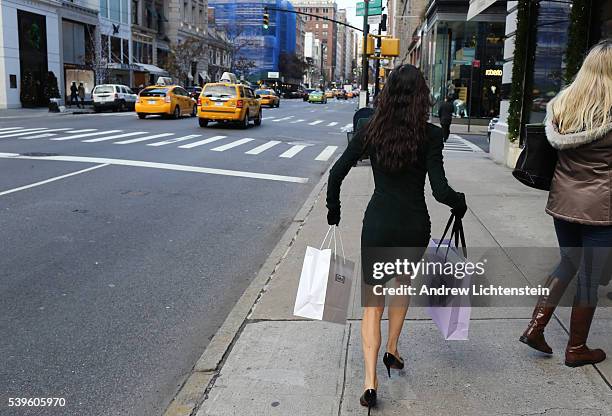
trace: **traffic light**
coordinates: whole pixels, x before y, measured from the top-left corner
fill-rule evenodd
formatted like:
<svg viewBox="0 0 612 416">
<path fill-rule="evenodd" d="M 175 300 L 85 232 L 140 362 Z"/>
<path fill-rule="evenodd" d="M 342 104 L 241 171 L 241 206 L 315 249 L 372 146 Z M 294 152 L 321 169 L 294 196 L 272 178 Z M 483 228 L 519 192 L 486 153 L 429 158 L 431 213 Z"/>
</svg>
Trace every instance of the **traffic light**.
<svg viewBox="0 0 612 416">
<path fill-rule="evenodd" d="M 370 55 L 374 54 L 375 50 L 374 39 L 374 37 L 368 34 L 367 37 L 367 43 L 365 48 L 365 53 L 366 55 Z M 363 46 L 363 40 L 362 42 L 362 48 Z"/>
<path fill-rule="evenodd" d="M 395 57 L 399 56 L 400 52 L 400 40 L 397 38 L 381 38 L 381 56 L 390 57 Z"/>
<path fill-rule="evenodd" d="M 267 8 L 264 9 L 263 20 L 263 27 L 264 29 L 268 29 L 269 27 L 269 14 Z"/>
</svg>

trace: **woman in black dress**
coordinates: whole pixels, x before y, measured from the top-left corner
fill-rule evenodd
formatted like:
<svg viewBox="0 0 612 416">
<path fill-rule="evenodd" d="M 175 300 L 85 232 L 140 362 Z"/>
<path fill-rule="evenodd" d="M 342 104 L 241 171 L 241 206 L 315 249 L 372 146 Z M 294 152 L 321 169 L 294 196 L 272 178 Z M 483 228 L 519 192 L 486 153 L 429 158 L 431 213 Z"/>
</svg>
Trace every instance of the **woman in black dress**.
<svg viewBox="0 0 612 416">
<path fill-rule="evenodd" d="M 424 194 L 425 176 L 428 175 L 434 197 L 439 202 L 449 206 L 457 217 L 462 218 L 467 209 L 464 195 L 455 191 L 448 185 L 443 166 L 443 138 L 441 129 L 428 123 L 430 103 L 430 91 L 420 70 L 411 65 L 402 65 L 392 71 L 378 99 L 375 112 L 371 119 L 355 136 L 330 172 L 327 194 L 328 222 L 332 226 L 340 223 L 340 185 L 352 166 L 365 155 L 370 157 L 375 183 L 375 189 L 364 216 L 361 238 L 362 253 L 368 247 L 402 247 L 419 248 L 417 262 L 423 254 L 429 242 L 431 225 Z M 362 323 L 362 343 L 365 365 L 364 393 L 360 399 L 361 404 L 369 408 L 375 405 L 377 388 L 376 363 L 381 342 L 380 323 L 385 306 L 372 306 L 365 304 Z M 408 301 L 401 304 L 389 307 L 389 336 L 383 361 L 390 375 L 390 368 L 402 369 L 404 364 L 397 350 L 397 345 L 408 306 Z M 364 275 L 365 284 L 372 284 L 371 276 Z"/>
</svg>

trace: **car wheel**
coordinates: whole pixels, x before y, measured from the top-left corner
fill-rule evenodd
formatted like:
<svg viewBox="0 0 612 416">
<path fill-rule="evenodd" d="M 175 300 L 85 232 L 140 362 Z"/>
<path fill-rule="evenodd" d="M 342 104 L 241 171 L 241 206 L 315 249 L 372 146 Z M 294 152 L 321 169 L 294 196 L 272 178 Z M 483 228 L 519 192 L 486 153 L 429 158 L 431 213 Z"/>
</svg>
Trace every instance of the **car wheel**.
<svg viewBox="0 0 612 416">
<path fill-rule="evenodd" d="M 254 122 L 255 126 L 260 126 L 262 122 L 262 111 L 260 108 L 258 116 L 255 120 Z"/>
<path fill-rule="evenodd" d="M 98 107 L 94 107 L 94 112 L 96 113 L 98 113 L 102 110 Z"/>
<path fill-rule="evenodd" d="M 197 115 L 197 105 L 194 105 L 192 110 L 191 117 L 196 117 Z"/>
<path fill-rule="evenodd" d="M 248 111 L 247 111 L 244 118 L 241 122 L 240 128 L 241 127 L 243 129 L 247 129 L 249 125 L 249 116 Z"/>
<path fill-rule="evenodd" d="M 279 100 L 276 105 L 277 108 L 281 107 L 280 106 L 280 100 Z"/>
<path fill-rule="evenodd" d="M 199 126 L 203 128 L 208 126 L 208 120 L 206 119 L 199 118 Z"/>
<path fill-rule="evenodd" d="M 181 116 L 181 112 L 179 106 L 177 105 L 173 113 L 173 119 L 179 119 Z"/>
<path fill-rule="evenodd" d="M 121 101 L 120 101 L 117 108 L 117 111 L 121 112 L 125 111 L 125 102 Z"/>
<path fill-rule="evenodd" d="M 138 113 L 138 118 L 140 119 L 144 119 L 146 118 L 146 114 L 142 113 Z"/>
</svg>

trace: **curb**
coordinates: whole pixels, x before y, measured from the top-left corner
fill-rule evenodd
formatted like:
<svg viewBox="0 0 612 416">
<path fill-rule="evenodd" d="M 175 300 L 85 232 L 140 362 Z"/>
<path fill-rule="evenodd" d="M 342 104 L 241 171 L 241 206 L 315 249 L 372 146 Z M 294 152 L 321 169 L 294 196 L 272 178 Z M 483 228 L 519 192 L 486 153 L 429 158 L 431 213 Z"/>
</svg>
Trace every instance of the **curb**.
<svg viewBox="0 0 612 416">
<path fill-rule="evenodd" d="M 212 387 L 225 359 L 234 343 L 239 337 L 245 322 L 281 263 L 286 257 L 327 182 L 328 175 L 333 163 L 331 163 L 313 189 L 285 232 L 264 263 L 256 276 L 241 296 L 196 363 L 190 374 L 182 385 L 165 411 L 164 416 L 189 416 L 194 415 L 203 401 L 208 390 Z"/>
</svg>

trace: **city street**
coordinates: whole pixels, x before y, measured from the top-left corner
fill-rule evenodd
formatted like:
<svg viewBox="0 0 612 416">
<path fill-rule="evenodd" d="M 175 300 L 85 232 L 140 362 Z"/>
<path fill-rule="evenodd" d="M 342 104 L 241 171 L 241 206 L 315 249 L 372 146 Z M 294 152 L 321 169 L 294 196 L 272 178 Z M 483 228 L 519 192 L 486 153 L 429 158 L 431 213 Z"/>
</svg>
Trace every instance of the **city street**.
<svg viewBox="0 0 612 416">
<path fill-rule="evenodd" d="M 51 115 L 43 117 L 0 120 L 0 226 L 2 230 L 0 280 L 0 326 L 5 337 L 0 340 L 3 362 L 0 377 L 1 403 L 8 397 L 65 397 L 68 404 L 58 415 L 129 415 L 160 414 L 221 323 L 327 167 L 346 144 L 346 135 L 340 129 L 351 122 L 355 101 L 331 102 L 325 106 L 287 100 L 277 109 L 264 109 L 264 124 L 244 130 L 212 124 L 207 128 L 200 128 L 195 118 L 169 120 L 152 117 L 140 121 L 134 113 L 105 113 L 93 115 Z"/>
</svg>

